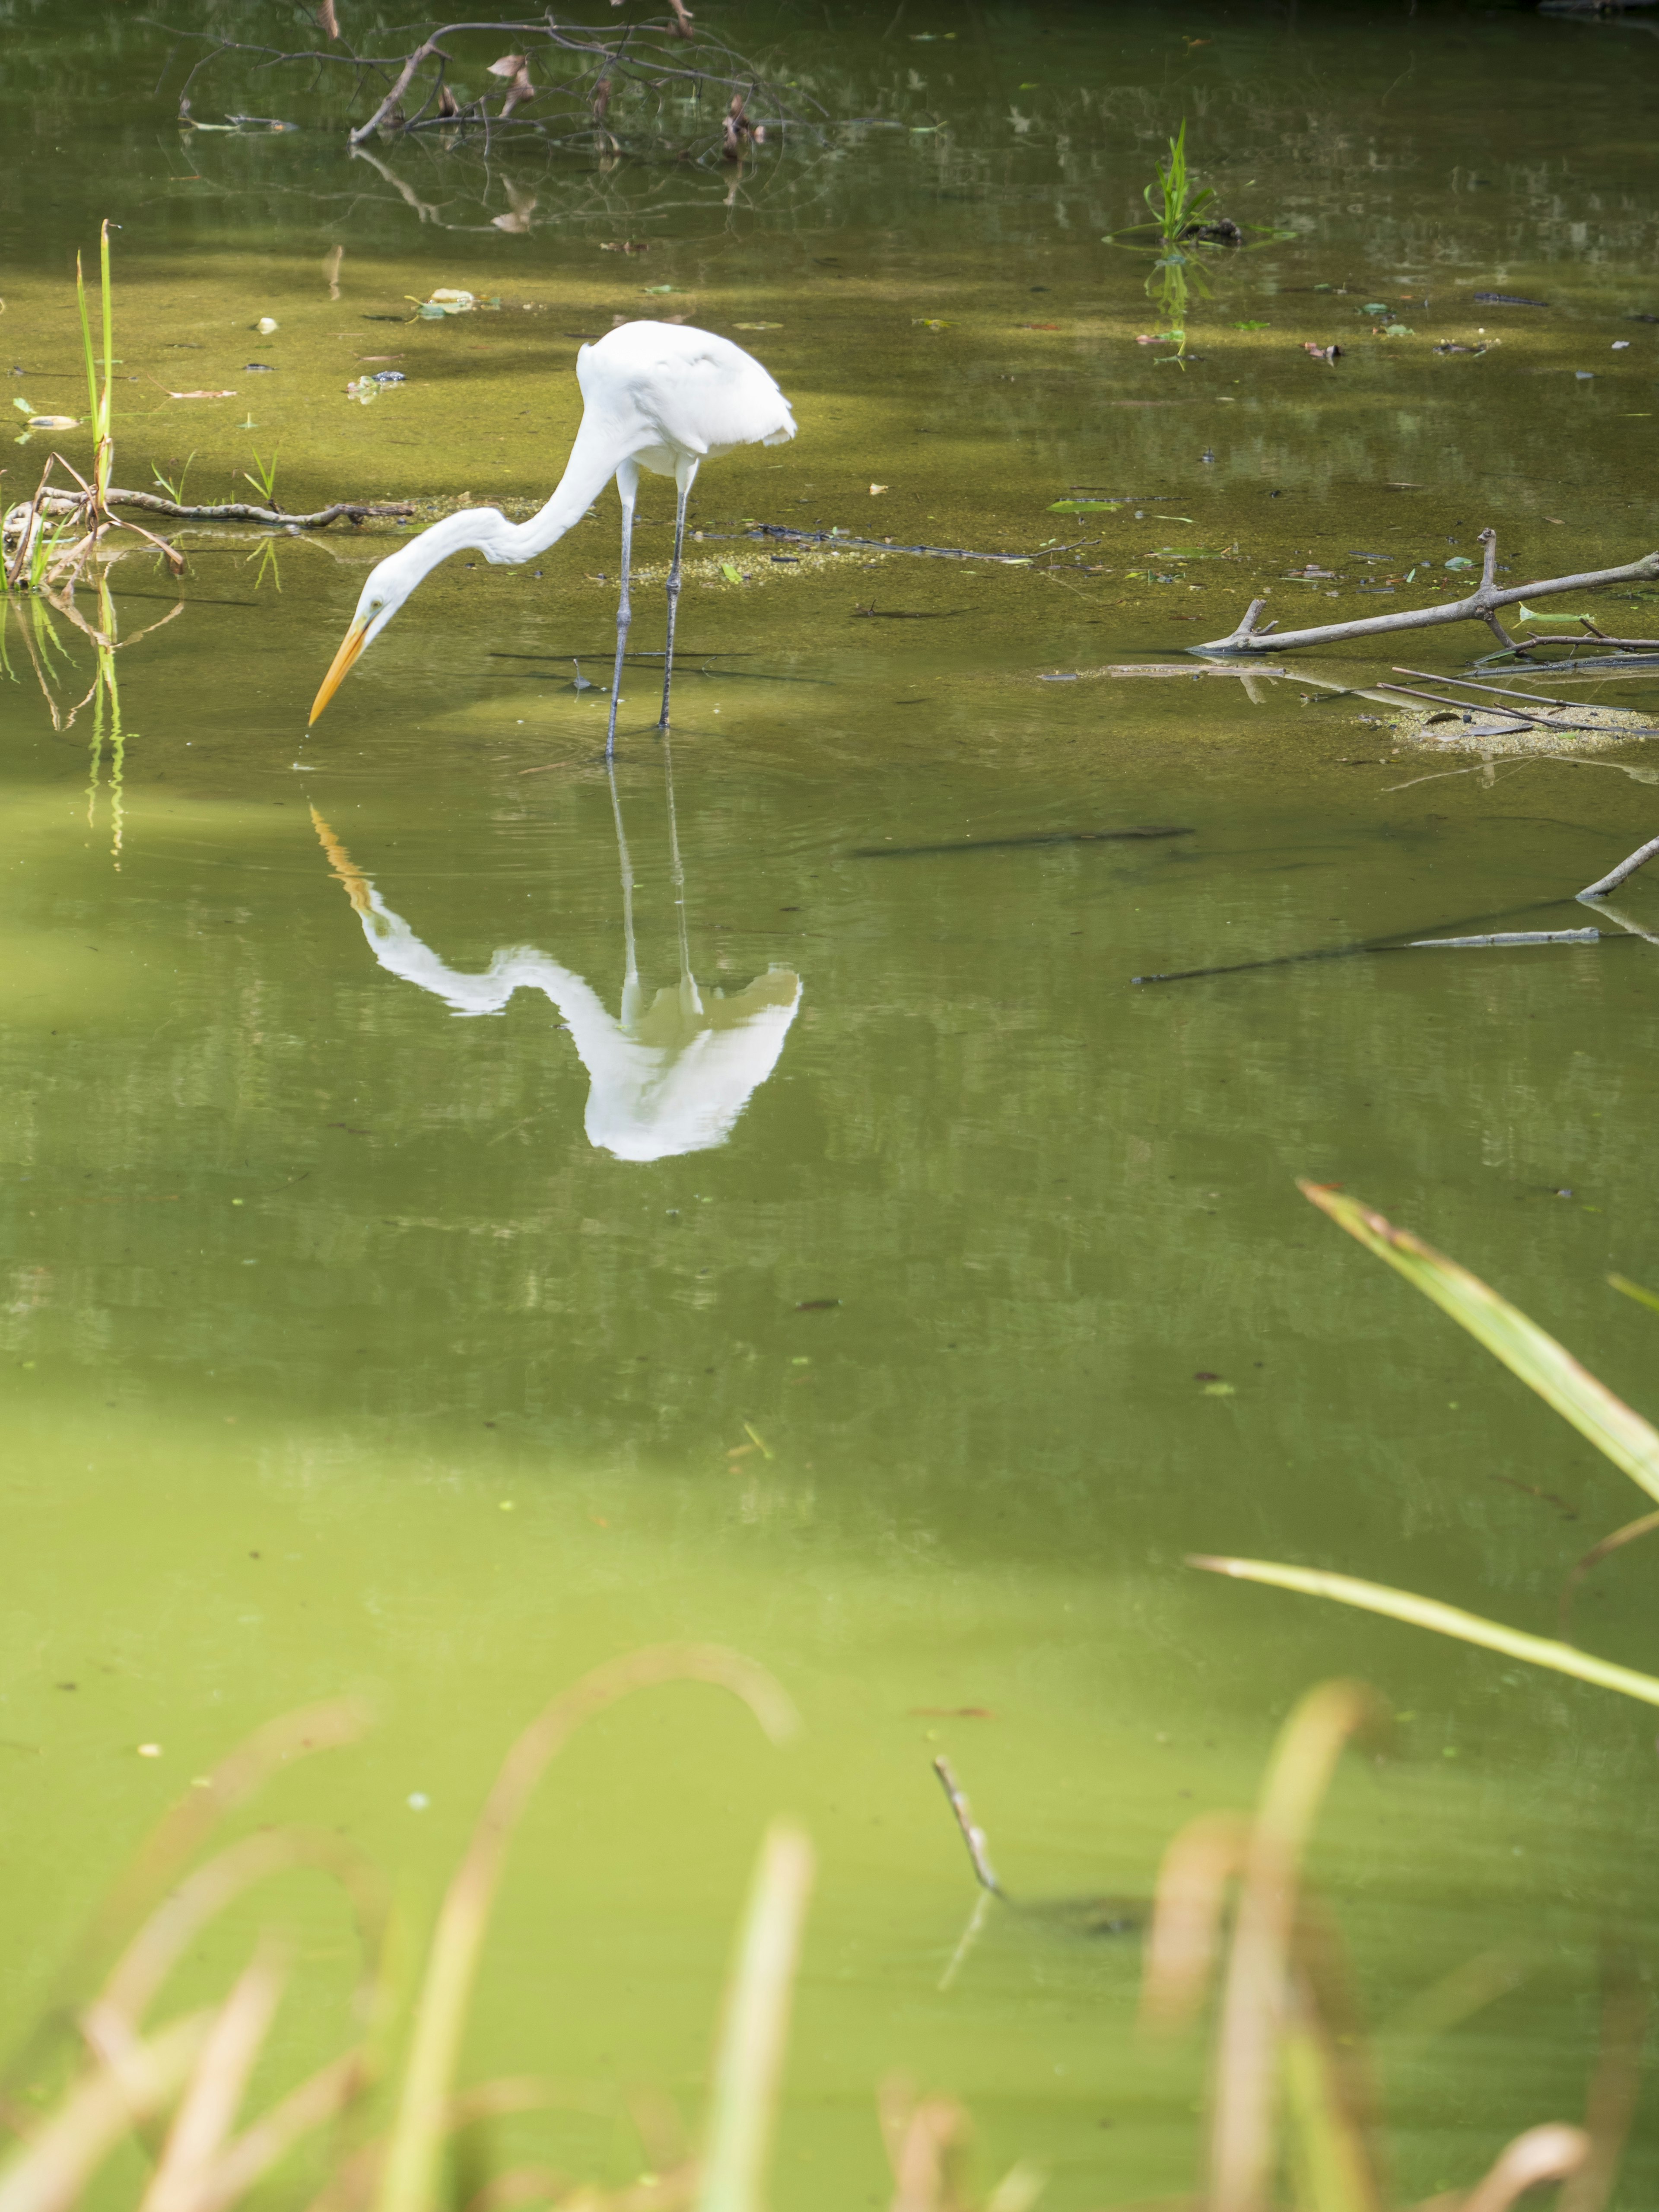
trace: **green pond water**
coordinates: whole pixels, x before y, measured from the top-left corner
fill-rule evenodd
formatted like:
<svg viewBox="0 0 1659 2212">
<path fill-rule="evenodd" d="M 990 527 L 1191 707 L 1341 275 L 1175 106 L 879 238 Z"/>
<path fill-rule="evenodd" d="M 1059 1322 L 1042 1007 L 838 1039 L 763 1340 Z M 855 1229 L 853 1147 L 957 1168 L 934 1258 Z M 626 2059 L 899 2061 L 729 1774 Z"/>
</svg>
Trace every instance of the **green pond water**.
<svg viewBox="0 0 1659 2212">
<path fill-rule="evenodd" d="M 768 58 L 837 118 L 734 173 L 720 163 L 345 140 L 349 88 L 227 56 L 194 82 L 194 114 L 251 111 L 295 132 L 181 136 L 189 31 L 316 43 L 306 10 L 7 5 L 0 370 L 41 411 L 85 415 L 71 270 L 115 234 L 117 483 L 252 497 L 239 476 L 274 448 L 291 508 L 335 499 L 501 500 L 520 514 L 545 496 L 577 420 L 573 362 L 616 318 L 680 312 L 750 345 L 795 407 L 799 436 L 711 465 L 698 482 L 671 762 L 643 660 L 623 689 L 614 804 L 602 757 L 617 510 L 596 513 L 530 568 L 436 574 L 307 732 L 305 714 L 390 523 L 305 538 L 183 526 L 187 574 L 116 539 L 107 564 L 120 736 L 92 645 L 61 607 L 14 608 L 4 629 L 0 1073 L 7 1603 L 0 1618 L 0 2019 L 14 2043 L 46 2002 L 73 1936 L 150 1822 L 242 1734 L 307 1699 L 352 1692 L 377 1724 L 358 1746 L 295 1765 L 242 1823 L 301 1816 L 339 1828 L 392 1870 L 411 1915 L 430 1911 L 501 1753 L 558 1687 L 611 1655 L 671 1638 L 740 1647 L 775 1672 L 805 1723 L 792 1749 L 713 1690 L 653 1692 L 594 1725 L 550 1776 L 517 1843 L 468 2040 L 467 2076 L 545 2069 L 580 2108 L 505 2131 L 512 2153 L 622 2181 L 640 2167 L 623 2087 L 653 2080 L 697 2110 L 733 1920 L 759 1833 L 776 1809 L 797 1813 L 820 1858 L 798 2000 L 774 2191 L 781 2203 L 875 2203 L 889 2185 L 871 2100 L 895 2067 L 963 2097 L 989 2173 L 1030 2154 L 1066 2211 L 1188 2189 L 1204 2057 L 1133 2036 L 1134 1940 L 997 1917 L 940 1989 L 975 1893 L 929 1762 L 948 1753 L 1017 1896 L 1148 1892 L 1176 1829 L 1196 1812 L 1249 1800 L 1295 1698 L 1334 1674 L 1373 1681 L 1400 1717 L 1393 1748 L 1340 1773 L 1313 1856 L 1354 1956 L 1367 2019 L 1383 2031 L 1416 1991 L 1485 1953 L 1516 1985 L 1463 2025 L 1376 2045 L 1402 2198 L 1470 2181 L 1510 2133 L 1579 2116 L 1611 1934 L 1650 1952 L 1658 1933 L 1653 1717 L 1644 1707 L 1335 1608 L 1202 1577 L 1190 1551 L 1330 1565 L 1552 1632 L 1564 1575 L 1597 1537 L 1642 1509 L 1606 1463 L 1427 1304 L 1322 1220 L 1292 1186 L 1338 1182 L 1474 1266 L 1651 1412 L 1658 1322 L 1606 1286 L 1610 1269 L 1658 1288 L 1654 953 L 1638 940 L 1533 951 L 1389 956 L 1155 987 L 1131 981 L 1562 901 L 1655 830 L 1659 755 L 1500 762 L 1404 748 L 1382 707 L 1304 684 L 1091 676 L 1150 664 L 1269 609 L 1310 623 L 1417 604 L 1494 526 L 1510 580 L 1627 562 L 1659 543 L 1654 25 L 1577 22 L 1518 9 L 1154 6 L 794 9 L 702 4 L 699 25 Z M 1140 259 L 1102 244 L 1142 212 L 1153 156 L 1184 114 L 1190 156 L 1238 220 L 1279 240 L 1220 262 L 1181 369 L 1136 336 L 1158 329 Z M 343 1919 L 298 1876 L 283 1892 L 303 1991 L 281 2027 L 273 2083 L 344 2033 Z M 1591 1577 L 1578 1632 L 1600 1652 L 1651 1667 L 1651 1566 L 1638 1547 Z M 1477 628 L 1321 653 L 1306 665 L 1330 681 L 1452 669 L 1493 642 Z M 797 566 L 746 523 L 1037 556 L 1028 568 L 866 552 L 808 555 Z M 649 478 L 633 644 L 659 647 L 670 489 Z M 250 1900 L 186 1969 L 204 1990 L 271 1911 Z M 1 492 L 27 498 L 53 438 L 16 416 Z M 338 1 L 365 51 L 404 52 L 392 11 Z M 1659 592 L 1565 603 L 1650 634 Z M 501 299 L 500 309 L 419 322 L 435 286 Z M 1621 2201 L 1650 2198 L 1652 2114 L 1640 2118 Z M 455 75 L 479 82 L 500 39 L 456 39 Z M 394 364 L 407 378 L 368 406 L 349 381 Z M 627 992 L 621 817 L 639 979 Z M 1574 695 L 1659 710 L 1659 686 Z M 1623 903 L 1659 932 L 1659 879 Z"/>
</svg>

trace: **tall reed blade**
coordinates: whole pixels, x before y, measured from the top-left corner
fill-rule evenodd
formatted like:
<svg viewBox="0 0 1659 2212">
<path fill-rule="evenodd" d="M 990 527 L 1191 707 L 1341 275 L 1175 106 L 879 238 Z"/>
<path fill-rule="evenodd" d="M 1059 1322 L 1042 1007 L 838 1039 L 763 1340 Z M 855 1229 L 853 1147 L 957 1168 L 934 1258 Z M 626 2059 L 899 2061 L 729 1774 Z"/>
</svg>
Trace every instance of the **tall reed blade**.
<svg viewBox="0 0 1659 2212">
<path fill-rule="evenodd" d="M 100 276 L 104 364 L 102 391 L 97 417 L 98 443 L 95 463 L 96 493 L 100 510 L 106 505 L 112 461 L 112 394 L 113 357 L 112 337 L 112 295 L 110 263 L 109 222 L 106 218 L 100 225 Z"/>
<path fill-rule="evenodd" d="M 1254 1822 L 1241 1887 L 1221 2020 L 1210 2172 L 1209 2212 L 1261 2212 L 1268 2199 L 1274 2158 L 1274 2100 L 1290 1989 L 1291 1953 L 1297 1917 L 1302 1862 L 1314 1820 L 1345 1742 L 1380 1710 L 1374 1693 L 1359 1683 L 1338 1680 L 1319 1686 L 1299 1702 L 1280 1731 Z"/>
<path fill-rule="evenodd" d="M 763 1841 L 732 1977 L 716 2062 L 706 2158 L 696 2212 L 762 2212 L 764 2176 L 782 2068 L 800 1937 L 814 1873 L 813 1849 L 805 1831 L 792 1821 L 775 1821 Z"/>
<path fill-rule="evenodd" d="M 1560 1344 L 1472 1273 L 1357 1200 L 1299 1178 L 1298 1187 L 1310 1201 L 1446 1311 L 1650 1494 L 1659 1499 L 1659 1432 L 1581 1366 Z"/>
<path fill-rule="evenodd" d="M 289 1961 L 281 1948 L 263 1942 L 216 2017 L 180 2101 L 157 2168 L 141 2202 L 140 2212 L 197 2212 L 204 2183 L 233 2127 L 251 2075 L 264 2046 L 288 1977 Z"/>
<path fill-rule="evenodd" d="M 1236 1558 L 1189 1555 L 1188 1564 L 1237 1578 L 1322 1597 L 1454 1637 L 1468 1643 L 1567 1674 L 1594 1686 L 1612 1689 L 1653 1705 L 1659 1705 L 1659 1678 L 1599 1659 L 1567 1644 L 1515 1630 L 1449 1605 L 1341 1574 Z"/>
</svg>

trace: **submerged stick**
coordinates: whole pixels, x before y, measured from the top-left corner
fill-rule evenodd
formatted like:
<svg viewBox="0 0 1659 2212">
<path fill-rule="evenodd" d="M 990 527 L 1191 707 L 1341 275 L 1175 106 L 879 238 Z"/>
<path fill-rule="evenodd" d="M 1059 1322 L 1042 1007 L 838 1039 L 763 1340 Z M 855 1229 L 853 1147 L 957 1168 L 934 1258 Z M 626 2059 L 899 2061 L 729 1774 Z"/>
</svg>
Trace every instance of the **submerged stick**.
<svg viewBox="0 0 1659 2212">
<path fill-rule="evenodd" d="M 1387 937 L 1360 941 L 1348 945 L 1297 951 L 1255 960 L 1187 970 L 1139 975 L 1129 979 L 1136 985 L 1191 980 L 1278 968 L 1287 965 L 1336 959 L 1407 949 L 1411 941 L 1399 933 Z M 1538 901 L 1521 908 L 1464 918 L 1470 922 L 1510 919 L 1568 903 L 1564 898 Z"/>
<path fill-rule="evenodd" d="M 1659 854 L 1659 836 L 1656 836 L 1639 848 L 1613 869 L 1577 895 L 1579 899 L 1585 900 L 1604 896 L 1616 888 L 1648 861 Z"/>
<path fill-rule="evenodd" d="M 108 504 L 137 507 L 179 520 L 244 520 L 302 528 L 320 528 L 343 516 L 356 523 L 370 517 L 406 517 L 416 513 L 413 502 L 375 503 L 342 501 L 308 514 L 290 514 L 278 508 L 240 502 L 192 506 L 181 504 L 145 492 L 112 489 L 107 493 Z M 48 511 L 53 511 L 48 496 Z"/>
<path fill-rule="evenodd" d="M 965 1844 L 976 1879 L 984 1889 L 1006 1901 L 1006 1895 L 991 1865 L 986 1834 L 974 1821 L 969 1803 L 946 1758 L 941 1754 L 933 1760 L 933 1768 L 944 1790 Z"/>
<path fill-rule="evenodd" d="M 1482 580 L 1472 595 L 1450 604 L 1285 632 L 1278 631 L 1272 623 L 1257 629 L 1265 599 L 1253 600 L 1242 623 L 1230 636 L 1187 648 L 1196 653 L 1279 652 L 1301 647 L 1474 619 L 1486 621 L 1508 649 L 1515 647 L 1496 620 L 1496 609 L 1518 604 L 1527 598 L 1659 580 L 1659 551 L 1620 567 L 1535 581 L 1500 590 L 1495 586 L 1496 533 L 1489 528 L 1480 533 L 1486 554 Z"/>
<path fill-rule="evenodd" d="M 1157 840 L 1196 834 L 1190 827 L 1153 825 L 1112 830 L 1065 831 L 916 846 L 854 848 L 851 857 L 878 859 L 924 856 L 1100 842 Z"/>
<path fill-rule="evenodd" d="M 1450 949 L 1571 943 L 1599 942 L 1603 933 L 1594 927 L 1558 932 L 1527 932 L 1444 938 L 1429 938 L 1409 940 L 1407 945 L 1399 949 L 1421 949 L 1433 947 Z"/>
</svg>

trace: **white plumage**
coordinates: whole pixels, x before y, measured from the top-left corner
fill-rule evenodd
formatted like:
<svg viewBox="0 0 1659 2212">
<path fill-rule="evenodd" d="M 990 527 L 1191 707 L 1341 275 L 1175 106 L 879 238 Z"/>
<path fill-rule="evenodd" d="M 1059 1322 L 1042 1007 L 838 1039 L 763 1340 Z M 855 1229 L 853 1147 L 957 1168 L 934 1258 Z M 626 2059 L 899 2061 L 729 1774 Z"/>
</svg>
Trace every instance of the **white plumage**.
<svg viewBox="0 0 1659 2212">
<path fill-rule="evenodd" d="M 434 567 L 459 550 L 477 550 L 493 563 L 516 563 L 542 553 L 580 520 L 614 475 L 623 507 L 620 600 L 606 756 L 614 752 L 617 701 L 630 617 L 631 534 L 640 469 L 673 477 L 678 494 L 673 558 L 667 582 L 668 617 L 663 706 L 659 727 L 668 727 L 673 646 L 687 501 L 701 462 L 747 443 L 785 443 L 797 433 L 790 406 L 769 374 L 742 348 L 719 335 L 659 321 L 625 323 L 577 353 L 576 374 L 584 401 L 584 414 L 559 484 L 536 517 L 516 526 L 495 508 L 470 509 L 446 517 L 377 565 L 364 585 L 352 623 L 318 694 L 309 719 L 314 723 L 350 666 Z"/>
</svg>

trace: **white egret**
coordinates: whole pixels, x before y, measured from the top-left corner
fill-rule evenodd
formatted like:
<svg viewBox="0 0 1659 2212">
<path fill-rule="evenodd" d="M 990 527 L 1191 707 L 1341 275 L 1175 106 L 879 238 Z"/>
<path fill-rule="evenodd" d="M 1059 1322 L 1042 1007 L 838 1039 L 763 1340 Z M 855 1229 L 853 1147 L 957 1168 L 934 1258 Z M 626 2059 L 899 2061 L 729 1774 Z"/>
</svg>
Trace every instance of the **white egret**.
<svg viewBox="0 0 1659 2212">
<path fill-rule="evenodd" d="M 368 946 L 380 967 L 435 996 L 459 1017 L 500 1014 L 519 988 L 540 989 L 560 1012 L 590 1080 L 584 1127 L 590 1143 L 623 1160 L 647 1163 L 724 1144 L 755 1091 L 773 1072 L 800 1002 L 803 987 L 794 971 L 775 965 L 729 999 L 717 990 L 706 1000 L 691 970 L 670 769 L 668 795 L 671 861 L 678 920 L 679 980 L 647 998 L 639 972 L 633 916 L 634 876 L 613 782 L 612 793 L 622 872 L 624 969 L 618 1018 L 586 981 L 538 949 L 520 945 L 497 951 L 483 973 L 458 970 L 442 960 L 385 901 L 313 808 L 313 819 L 330 861 L 360 919 Z"/>
<path fill-rule="evenodd" d="M 457 550 L 477 550 L 492 564 L 516 564 L 543 552 L 582 518 L 614 474 L 622 503 L 621 588 L 605 757 L 614 753 L 617 698 L 630 618 L 629 571 L 635 496 L 641 467 L 674 479 L 678 491 L 673 556 L 668 579 L 665 684 L 659 727 L 666 729 L 687 500 L 702 461 L 748 443 L 780 444 L 796 435 L 789 404 L 768 372 L 743 349 L 717 334 L 643 319 L 623 325 L 578 352 L 575 368 L 585 409 L 563 474 L 544 508 L 527 522 L 515 526 L 495 508 L 467 509 L 444 518 L 375 566 L 363 586 L 352 623 L 317 694 L 309 719 L 313 724 L 351 666 L 432 569 Z"/>
</svg>

